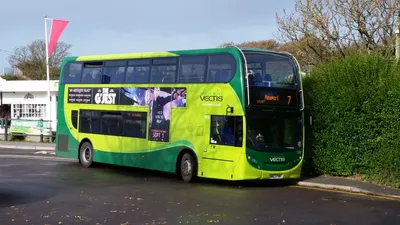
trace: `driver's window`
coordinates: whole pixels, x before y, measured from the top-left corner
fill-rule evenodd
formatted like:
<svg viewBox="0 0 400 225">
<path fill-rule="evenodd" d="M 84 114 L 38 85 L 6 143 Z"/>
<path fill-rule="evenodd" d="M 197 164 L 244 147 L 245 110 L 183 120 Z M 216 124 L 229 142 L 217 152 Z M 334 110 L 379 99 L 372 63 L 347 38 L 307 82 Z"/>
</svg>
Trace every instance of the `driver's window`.
<svg viewBox="0 0 400 225">
<path fill-rule="evenodd" d="M 224 145 L 235 146 L 242 147 L 243 137 L 243 120 L 242 116 L 211 116 L 211 121 L 210 142 L 211 144 Z"/>
</svg>

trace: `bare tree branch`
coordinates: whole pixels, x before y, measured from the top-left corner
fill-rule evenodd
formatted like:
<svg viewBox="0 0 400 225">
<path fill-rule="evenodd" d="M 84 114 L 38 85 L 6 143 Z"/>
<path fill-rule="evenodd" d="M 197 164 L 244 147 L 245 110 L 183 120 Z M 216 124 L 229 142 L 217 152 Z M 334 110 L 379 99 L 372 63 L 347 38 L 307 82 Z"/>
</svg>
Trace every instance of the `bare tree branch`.
<svg viewBox="0 0 400 225">
<path fill-rule="evenodd" d="M 21 70 L 23 73 L 24 77 L 34 80 L 41 80 L 46 79 L 46 50 L 45 41 L 41 40 L 36 40 L 26 46 L 22 46 L 15 49 L 13 54 L 8 58 L 10 65 Z M 53 52 L 49 57 L 50 79 L 58 79 L 61 65 L 62 59 L 70 54 L 69 50 L 72 46 L 63 42 L 58 42 Z"/>
<path fill-rule="evenodd" d="M 400 0 L 304 0 L 295 0 L 295 12 L 289 14 L 284 10 L 282 16 L 276 15 L 279 31 L 282 38 L 285 42 L 299 42 L 305 40 L 301 46 L 309 52 L 313 52 L 315 62 L 327 60 L 333 57 L 345 57 L 349 54 L 361 51 L 365 52 L 380 51 L 393 54 L 394 14 L 395 10 L 400 8 Z M 310 40 L 313 40 L 311 45 Z"/>
</svg>

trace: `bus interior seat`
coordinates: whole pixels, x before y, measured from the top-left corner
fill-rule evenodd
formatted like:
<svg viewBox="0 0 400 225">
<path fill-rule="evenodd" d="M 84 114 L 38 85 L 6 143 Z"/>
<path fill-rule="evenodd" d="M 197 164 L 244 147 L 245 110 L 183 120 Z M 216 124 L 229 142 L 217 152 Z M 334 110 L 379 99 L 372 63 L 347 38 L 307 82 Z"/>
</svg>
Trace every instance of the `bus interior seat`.
<svg viewBox="0 0 400 225">
<path fill-rule="evenodd" d="M 269 87 L 273 86 L 272 80 L 273 82 L 272 76 L 269 74 L 265 74 L 264 79 L 264 81 L 266 81 L 269 83 L 264 85 L 266 86 L 270 86 Z"/>
<path fill-rule="evenodd" d="M 135 72 L 131 74 L 127 80 L 129 80 L 129 82 L 137 83 L 146 82 L 147 82 L 147 80 L 146 73 L 144 72 Z"/>
<path fill-rule="evenodd" d="M 221 71 L 219 70 L 217 71 L 216 71 L 213 77 L 213 78 L 212 82 L 216 82 L 220 81 L 221 73 Z"/>
<path fill-rule="evenodd" d="M 270 74 L 265 74 L 264 79 L 264 81 L 272 81 L 272 78 Z"/>
<path fill-rule="evenodd" d="M 164 73 L 162 72 L 164 71 L 158 71 L 154 73 L 153 73 L 151 77 L 151 81 L 154 82 L 161 82 L 162 84 L 164 77 L 166 77 Z"/>
<path fill-rule="evenodd" d="M 115 71 L 115 73 L 113 77 L 114 77 L 113 81 L 116 82 L 124 82 L 125 76 L 125 71 L 126 70 L 122 71 L 118 69 L 119 70 Z"/>
<path fill-rule="evenodd" d="M 90 124 L 90 132 L 95 133 L 99 133 L 101 132 L 100 129 L 101 128 L 99 123 L 101 122 L 97 119 L 91 119 Z"/>
<path fill-rule="evenodd" d="M 255 82 L 255 78 L 253 74 L 249 74 L 248 76 L 249 86 L 254 86 Z"/>
<path fill-rule="evenodd" d="M 105 84 L 110 84 L 111 80 L 111 77 L 105 74 L 102 76 L 102 83 Z"/>
<path fill-rule="evenodd" d="M 90 82 L 94 80 L 92 76 L 92 73 L 89 72 L 87 73 L 83 76 L 82 82 L 85 83 L 92 83 Z"/>
<path fill-rule="evenodd" d="M 222 70 L 220 73 L 220 76 L 218 80 L 218 81 L 222 82 L 220 81 L 224 82 L 228 81 L 230 77 L 230 72 L 226 70 Z"/>
<path fill-rule="evenodd" d="M 203 82 L 202 78 L 201 78 L 196 74 L 191 75 L 193 76 L 188 76 L 186 80 L 186 82 L 191 83 L 201 83 Z"/>
<path fill-rule="evenodd" d="M 207 77 L 207 82 L 213 82 L 215 79 L 215 72 L 214 74 L 211 70 Z"/>
<path fill-rule="evenodd" d="M 140 124 L 136 122 L 135 122 L 131 124 L 129 124 L 129 128 L 130 129 L 125 129 L 125 135 L 131 136 L 134 137 L 142 137 L 143 135 L 142 128 Z M 125 124 L 125 126 L 128 125 L 128 124 Z"/>
<path fill-rule="evenodd" d="M 260 73 L 256 73 L 255 76 L 255 82 L 256 86 L 263 86 L 263 82 L 262 77 Z"/>
<path fill-rule="evenodd" d="M 173 76 L 169 75 L 165 76 L 162 78 L 162 83 L 169 83 L 174 82 L 174 80 Z"/>
<path fill-rule="evenodd" d="M 223 129 L 223 142 L 227 144 L 233 145 L 234 143 L 234 137 L 233 128 L 229 126 L 224 126 Z"/>
</svg>

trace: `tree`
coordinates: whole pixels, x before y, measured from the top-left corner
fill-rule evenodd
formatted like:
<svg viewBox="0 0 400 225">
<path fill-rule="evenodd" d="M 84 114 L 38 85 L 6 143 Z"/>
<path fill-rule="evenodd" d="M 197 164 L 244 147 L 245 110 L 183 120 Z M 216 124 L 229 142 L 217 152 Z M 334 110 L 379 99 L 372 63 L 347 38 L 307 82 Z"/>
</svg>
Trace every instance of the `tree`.
<svg viewBox="0 0 400 225">
<path fill-rule="evenodd" d="M 44 40 L 36 40 L 26 46 L 22 46 L 15 49 L 13 54 L 9 57 L 9 61 L 10 65 L 21 70 L 25 78 L 35 80 L 42 80 L 46 79 L 46 46 Z M 61 63 L 63 58 L 69 55 L 69 50 L 72 46 L 63 42 L 58 42 L 53 52 L 49 57 L 50 79 L 58 79 L 59 77 Z"/>
<path fill-rule="evenodd" d="M 379 51 L 385 54 L 394 54 L 394 42 L 393 38 L 394 30 L 394 14 L 400 5 L 400 1 L 396 0 L 376 0 L 372 1 L 362 0 L 296 0 L 295 5 L 295 12 L 288 14 L 284 9 L 283 16 L 276 15 L 279 31 L 284 42 L 295 42 L 300 49 L 308 55 L 312 53 L 313 59 L 308 63 L 315 64 L 328 60 L 334 57 L 338 57 L 343 58 L 355 52 L 375 52 Z"/>
<path fill-rule="evenodd" d="M 225 43 L 219 46 L 221 47 L 225 47 L 231 45 L 235 45 L 239 47 L 258 48 L 269 50 L 278 50 L 280 46 L 280 42 L 279 44 L 276 40 L 270 40 L 272 39 L 268 40 L 252 41 L 244 42 L 236 44 L 232 42 Z"/>
<path fill-rule="evenodd" d="M 253 41 L 249 41 L 236 44 L 232 42 L 225 43 L 219 46 L 220 47 L 224 47 L 232 45 L 235 45 L 239 47 L 256 48 L 275 51 L 282 51 L 287 52 L 293 55 L 299 62 L 301 66 L 304 66 L 309 65 L 309 62 L 312 61 L 314 56 L 308 52 L 306 51 L 308 50 L 303 48 L 304 43 L 302 43 L 306 40 L 303 40 L 303 42 L 293 42 L 279 43 L 278 41 L 271 39 L 267 39 L 269 40 Z M 317 40 L 313 40 L 313 43 L 316 43 Z"/>
<path fill-rule="evenodd" d="M 6 75 L 8 74 L 2 76 L 2 78 L 6 80 L 26 80 L 25 78 L 20 75 Z"/>
</svg>

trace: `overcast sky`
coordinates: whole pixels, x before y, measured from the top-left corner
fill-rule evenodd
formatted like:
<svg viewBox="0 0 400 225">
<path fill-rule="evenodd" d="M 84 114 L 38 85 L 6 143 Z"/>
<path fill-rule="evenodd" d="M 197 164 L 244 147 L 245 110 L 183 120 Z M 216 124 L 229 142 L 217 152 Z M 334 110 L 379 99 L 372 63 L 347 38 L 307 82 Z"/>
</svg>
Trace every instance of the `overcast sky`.
<svg viewBox="0 0 400 225">
<path fill-rule="evenodd" d="M 146 51 L 158 51 L 215 47 L 224 42 L 240 42 L 273 38 L 277 31 L 275 13 L 281 13 L 284 8 L 293 11 L 294 0 L 199 0 L 195 1 L 187 0 L 152 1 L 122 0 L 103 1 L 99 0 L 68 0 L 64 1 L 44 0 L 9 0 L 1 2 L 0 25 L 0 49 L 11 51 L 16 47 L 27 44 L 36 39 L 44 39 L 44 15 L 54 18 L 67 20 L 71 21 L 62 34 L 59 40 L 72 44 L 71 55 L 83 55 Z M 0 68 L 5 64 L 4 60 L 0 59 Z M 0 51 L 0 56 L 3 57 L 4 53 Z"/>
</svg>

